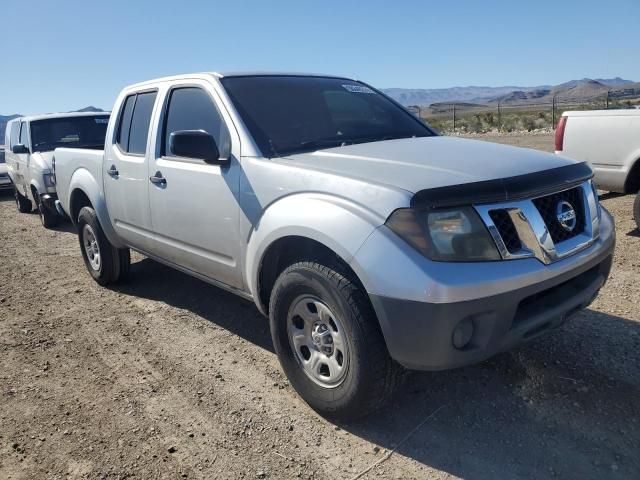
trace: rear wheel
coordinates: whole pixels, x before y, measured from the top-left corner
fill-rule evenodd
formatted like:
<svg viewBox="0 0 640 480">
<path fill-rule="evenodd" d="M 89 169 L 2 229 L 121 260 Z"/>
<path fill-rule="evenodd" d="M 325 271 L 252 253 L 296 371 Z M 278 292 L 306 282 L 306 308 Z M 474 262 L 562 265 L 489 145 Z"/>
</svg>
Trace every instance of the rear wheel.
<svg viewBox="0 0 640 480">
<path fill-rule="evenodd" d="M 640 230 L 640 192 L 638 192 L 635 198 L 633 210 L 634 214 L 634 218 L 638 229 Z"/>
<path fill-rule="evenodd" d="M 402 381 L 402 368 L 390 358 L 376 317 L 365 294 L 351 277 L 338 267 L 331 267 L 314 262 L 301 262 L 288 267 L 276 280 L 270 299 L 270 326 L 275 349 L 283 369 L 296 391 L 309 405 L 320 413 L 338 420 L 346 421 L 367 415 L 384 405 L 391 397 Z"/>
<path fill-rule="evenodd" d="M 32 211 L 32 202 L 27 198 L 18 192 L 18 191 L 14 184 L 14 196 L 17 208 L 20 213 L 28 213 Z"/>
<path fill-rule="evenodd" d="M 106 237 L 98 221 L 95 211 L 90 207 L 83 207 L 80 211 L 77 224 L 81 251 L 86 267 L 95 281 L 103 286 L 116 282 L 125 278 L 129 271 L 130 263 L 130 254 L 129 249 L 118 249 L 111 244 Z"/>
</svg>

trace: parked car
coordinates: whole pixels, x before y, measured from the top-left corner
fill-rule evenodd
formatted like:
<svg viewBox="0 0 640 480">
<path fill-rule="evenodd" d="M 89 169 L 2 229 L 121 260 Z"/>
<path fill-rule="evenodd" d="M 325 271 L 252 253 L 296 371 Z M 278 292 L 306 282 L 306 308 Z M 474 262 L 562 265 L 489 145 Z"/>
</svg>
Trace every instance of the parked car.
<svg viewBox="0 0 640 480">
<path fill-rule="evenodd" d="M 130 249 L 251 300 L 269 318 L 274 347 L 286 376 L 303 399 L 322 414 L 345 420 L 364 415 L 384 404 L 400 382 L 402 369 L 444 370 L 477 362 L 556 327 L 592 301 L 609 275 L 615 239 L 612 216 L 597 201 L 588 164 L 536 151 L 438 135 L 394 101 L 368 85 L 348 78 L 285 74 L 214 74 L 183 75 L 127 86 L 118 97 L 108 126 L 104 151 L 58 148 L 55 153 L 59 203 L 77 226 L 82 255 L 89 273 L 102 286 L 118 281 L 130 270 Z"/>
<path fill-rule="evenodd" d="M 54 151 L 56 147 L 63 146 L 71 148 L 104 148 L 104 138 L 108 122 L 109 114 L 104 112 L 96 113 L 92 112 L 86 113 L 77 112 L 23 117 L 8 122 L 5 133 L 6 161 L 9 175 L 13 184 L 16 203 L 20 213 L 31 212 L 34 204 L 38 211 L 44 227 L 53 227 L 61 220 L 55 208 L 56 190 L 53 173 Z"/>
<path fill-rule="evenodd" d="M 618 193 L 635 194 L 640 191 L 640 111 L 632 109 L 624 110 L 576 111 L 564 112 L 556 128 L 555 149 L 557 153 L 576 159 L 589 162 L 595 172 L 595 181 L 599 189 Z M 640 229 L 640 200 L 636 200 L 634 211 L 636 222 Z"/>
<path fill-rule="evenodd" d="M 13 188 L 12 183 L 8 174 L 8 170 L 5 161 L 5 147 L 0 145 L 0 191 L 9 190 Z"/>
</svg>

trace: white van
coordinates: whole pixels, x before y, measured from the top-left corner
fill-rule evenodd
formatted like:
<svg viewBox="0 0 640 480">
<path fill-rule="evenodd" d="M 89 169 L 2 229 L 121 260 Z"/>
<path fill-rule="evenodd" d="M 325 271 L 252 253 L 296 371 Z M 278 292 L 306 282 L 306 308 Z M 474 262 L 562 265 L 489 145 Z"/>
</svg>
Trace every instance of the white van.
<svg viewBox="0 0 640 480">
<path fill-rule="evenodd" d="M 54 227 L 61 218 L 54 205 L 57 198 L 53 168 L 55 148 L 60 147 L 103 149 L 109 116 L 109 112 L 75 112 L 22 117 L 11 120 L 7 125 L 5 135 L 6 154 L 5 158 L 9 175 L 14 186 L 14 193 L 18 210 L 23 213 L 30 212 L 35 204 L 44 227 Z"/>
</svg>

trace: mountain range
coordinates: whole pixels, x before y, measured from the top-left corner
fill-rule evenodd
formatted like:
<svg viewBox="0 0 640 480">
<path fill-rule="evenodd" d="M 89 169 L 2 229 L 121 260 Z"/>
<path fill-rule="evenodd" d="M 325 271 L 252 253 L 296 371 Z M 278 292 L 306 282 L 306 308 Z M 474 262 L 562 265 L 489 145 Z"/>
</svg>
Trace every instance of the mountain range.
<svg viewBox="0 0 640 480">
<path fill-rule="evenodd" d="M 426 106 L 436 103 L 457 103 L 462 102 L 479 104 L 486 103 L 529 103 L 550 101 L 555 94 L 559 100 L 570 100 L 587 99 L 602 95 L 612 89 L 640 88 L 640 83 L 616 77 L 608 79 L 589 79 L 573 80 L 557 85 L 547 85 L 528 87 L 511 86 L 489 87 L 476 86 L 433 89 L 386 88 L 381 90 L 400 103 L 406 106 L 413 105 Z"/>
</svg>

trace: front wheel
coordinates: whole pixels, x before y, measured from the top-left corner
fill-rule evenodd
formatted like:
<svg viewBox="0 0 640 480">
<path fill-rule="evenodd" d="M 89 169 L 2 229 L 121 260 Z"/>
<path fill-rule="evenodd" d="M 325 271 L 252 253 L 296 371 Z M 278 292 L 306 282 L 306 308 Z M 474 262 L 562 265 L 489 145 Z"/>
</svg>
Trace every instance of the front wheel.
<svg viewBox="0 0 640 480">
<path fill-rule="evenodd" d="M 100 225 L 95 211 L 90 207 L 83 207 L 80 211 L 77 224 L 80 245 L 83 258 L 88 271 L 96 282 L 104 286 L 122 280 L 128 273 L 130 265 L 130 254 L 129 249 L 118 249 L 111 244 L 106 237 Z"/>
<path fill-rule="evenodd" d="M 294 388 L 309 405 L 320 413 L 337 420 L 348 421 L 366 415 L 385 405 L 402 381 L 402 368 L 390 358 L 376 317 L 365 293 L 346 272 L 314 262 L 301 262 L 288 267 L 277 279 L 270 299 L 270 326 L 275 349 L 283 369 Z"/>
<path fill-rule="evenodd" d="M 28 213 L 32 211 L 32 202 L 26 197 L 19 193 L 17 189 L 14 184 L 14 196 L 17 208 L 20 213 Z"/>
</svg>

